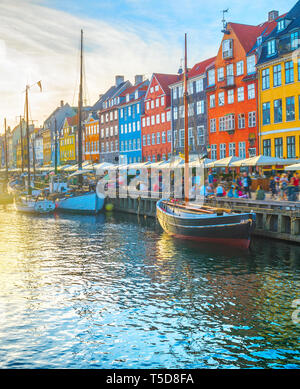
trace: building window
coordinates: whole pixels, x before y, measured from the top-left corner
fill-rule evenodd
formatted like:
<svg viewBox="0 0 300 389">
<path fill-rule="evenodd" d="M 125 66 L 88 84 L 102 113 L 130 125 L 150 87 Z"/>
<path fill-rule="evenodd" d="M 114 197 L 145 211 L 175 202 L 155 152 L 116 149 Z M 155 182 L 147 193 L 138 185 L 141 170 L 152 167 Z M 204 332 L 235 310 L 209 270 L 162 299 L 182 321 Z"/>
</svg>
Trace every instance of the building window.
<svg viewBox="0 0 300 389">
<path fill-rule="evenodd" d="M 157 114 L 156 117 L 156 124 L 160 124 L 160 114 Z"/>
<path fill-rule="evenodd" d="M 184 106 L 182 105 L 183 106 L 179 106 L 179 118 L 184 118 L 184 114 L 185 114 L 184 110 Z"/>
<path fill-rule="evenodd" d="M 221 143 L 220 146 L 220 159 L 226 158 L 226 145 L 225 143 Z"/>
<path fill-rule="evenodd" d="M 152 145 L 155 145 L 155 133 L 152 133 Z"/>
<path fill-rule="evenodd" d="M 224 79 L 224 67 L 220 67 L 222 68 L 218 68 L 217 71 L 217 77 L 218 81 L 223 81 Z"/>
<path fill-rule="evenodd" d="M 238 98 L 237 97 L 238 101 L 239 102 L 244 101 L 244 87 L 239 87 L 241 88 L 238 88 L 237 92 Z"/>
<path fill-rule="evenodd" d="M 297 31 L 291 34 L 291 49 L 293 50 L 298 48 L 299 46 L 299 32 Z"/>
<path fill-rule="evenodd" d="M 230 131 L 235 129 L 235 115 L 231 114 L 225 116 L 225 129 L 226 131 Z"/>
<path fill-rule="evenodd" d="M 247 74 L 251 74 L 256 72 L 256 62 L 255 55 L 250 55 L 252 56 L 247 57 Z"/>
<path fill-rule="evenodd" d="M 295 136 L 290 136 L 286 138 L 287 144 L 287 158 L 295 158 Z"/>
<path fill-rule="evenodd" d="M 163 107 L 165 103 L 165 98 L 163 95 L 161 98 L 161 106 Z"/>
<path fill-rule="evenodd" d="M 191 103 L 189 104 L 188 105 L 188 116 L 193 116 L 194 114 L 194 105 L 195 104 Z"/>
<path fill-rule="evenodd" d="M 212 69 L 208 71 L 208 85 L 210 86 L 215 85 L 215 71 L 216 70 Z"/>
<path fill-rule="evenodd" d="M 238 63 L 237 61 L 236 68 L 236 75 L 239 76 L 244 74 L 244 61 L 239 61 Z"/>
<path fill-rule="evenodd" d="M 233 40 L 231 39 L 227 39 L 229 40 L 224 40 L 222 43 L 222 53 L 223 59 L 231 58 L 233 55 Z"/>
<path fill-rule="evenodd" d="M 246 146 L 245 142 L 239 142 L 239 158 L 246 158 Z"/>
<path fill-rule="evenodd" d="M 228 104 L 233 104 L 234 102 L 234 90 L 229 90 L 228 93 Z"/>
<path fill-rule="evenodd" d="M 253 112 L 249 112 L 248 115 L 248 124 L 249 128 L 257 127 L 256 126 L 256 113 L 254 110 Z"/>
<path fill-rule="evenodd" d="M 245 114 L 239 114 L 238 117 L 238 128 L 240 129 L 244 129 L 245 127 Z"/>
<path fill-rule="evenodd" d="M 200 100 L 202 101 L 198 101 L 197 104 L 197 114 L 204 114 L 204 100 Z"/>
<path fill-rule="evenodd" d="M 255 99 L 255 84 L 251 84 L 249 85 L 248 86 L 248 100 Z"/>
<path fill-rule="evenodd" d="M 267 52 L 269 56 L 272 55 L 274 55 L 276 52 L 276 41 L 277 40 L 273 39 L 267 42 Z"/>
<path fill-rule="evenodd" d="M 278 123 L 282 122 L 282 100 L 280 99 L 276 99 L 278 100 L 274 100 L 274 123 Z"/>
<path fill-rule="evenodd" d="M 156 138 L 156 144 L 158 144 L 159 146 L 160 142 L 160 132 L 157 132 L 156 136 L 157 140 Z"/>
<path fill-rule="evenodd" d="M 171 120 L 171 111 L 167 111 L 166 116 L 166 120 L 169 121 Z"/>
<path fill-rule="evenodd" d="M 164 130 L 162 133 L 162 144 L 165 144 L 166 142 L 166 133 Z"/>
<path fill-rule="evenodd" d="M 285 82 L 286 84 L 294 82 L 294 66 L 293 61 L 287 61 L 289 62 L 285 62 Z"/>
<path fill-rule="evenodd" d="M 216 132 L 216 119 L 210 119 L 210 132 L 212 133 Z"/>
<path fill-rule="evenodd" d="M 286 100 L 286 121 L 290 121 L 295 120 L 295 98 L 293 97 L 287 97 Z"/>
<path fill-rule="evenodd" d="M 278 22 L 278 26 L 277 24 L 278 32 L 282 31 L 285 27 L 285 21 L 284 19 L 279 21 Z"/>
<path fill-rule="evenodd" d="M 164 123 L 165 121 L 165 113 L 162 113 L 161 116 L 161 123 Z"/>
<path fill-rule="evenodd" d="M 275 138 L 275 157 L 279 158 L 283 158 L 283 138 Z"/>
<path fill-rule="evenodd" d="M 214 108 L 215 106 L 215 95 L 210 95 L 210 108 Z"/>
<path fill-rule="evenodd" d="M 159 107 L 159 104 L 160 100 L 161 99 L 157 98 L 155 104 L 156 107 Z"/>
<path fill-rule="evenodd" d="M 178 118 L 178 107 L 174 107 L 173 110 L 173 116 L 174 120 L 177 120 Z"/>
<path fill-rule="evenodd" d="M 220 117 L 219 120 L 219 131 L 225 131 L 225 117 Z"/>
<path fill-rule="evenodd" d="M 235 156 L 236 152 L 236 147 L 235 143 L 229 143 L 229 156 Z"/>
<path fill-rule="evenodd" d="M 185 133 L 184 129 L 180 129 L 179 132 L 179 147 L 184 147 Z"/>
<path fill-rule="evenodd" d="M 188 90 L 188 95 L 192 95 L 193 93 L 193 82 L 188 82 L 187 88 Z"/>
<path fill-rule="evenodd" d="M 203 79 L 199 79 L 201 80 L 197 80 L 196 83 L 196 93 L 200 92 L 204 90 L 204 86 Z"/>
<path fill-rule="evenodd" d="M 268 68 L 263 70 L 262 71 L 262 89 L 265 90 L 270 88 L 270 69 Z"/>
<path fill-rule="evenodd" d="M 197 129 L 197 144 L 201 146 L 205 145 L 205 131 L 203 126 L 198 126 Z"/>
<path fill-rule="evenodd" d="M 263 155 L 266 156 L 271 156 L 271 140 L 269 139 L 265 139 L 267 140 L 263 140 Z"/>
<path fill-rule="evenodd" d="M 218 104 L 219 106 L 223 106 L 225 104 L 224 93 L 225 92 L 220 92 L 218 95 Z"/>
<path fill-rule="evenodd" d="M 211 159 L 213 160 L 217 160 L 217 146 L 216 144 L 212 144 L 211 147 Z"/>
<path fill-rule="evenodd" d="M 262 107 L 263 115 L 263 125 L 269 125 L 270 123 L 270 102 L 266 102 L 268 103 L 263 103 Z"/>
<path fill-rule="evenodd" d="M 146 146 L 146 137 L 147 136 L 143 135 L 143 146 Z"/>
<path fill-rule="evenodd" d="M 281 68 L 281 64 L 273 66 L 273 86 L 276 87 L 281 86 L 282 82 Z"/>
<path fill-rule="evenodd" d="M 193 128 L 189 128 L 188 131 L 188 141 L 189 145 L 193 150 L 194 146 L 194 139 Z"/>
<path fill-rule="evenodd" d="M 173 98 L 174 100 L 177 99 L 177 88 L 176 86 L 173 90 Z"/>
<path fill-rule="evenodd" d="M 171 130 L 168 130 L 167 133 L 167 139 L 168 143 L 171 143 L 172 139 L 172 135 Z"/>
<path fill-rule="evenodd" d="M 151 139 L 150 134 L 147 134 L 147 145 L 150 146 L 151 144 Z"/>
</svg>

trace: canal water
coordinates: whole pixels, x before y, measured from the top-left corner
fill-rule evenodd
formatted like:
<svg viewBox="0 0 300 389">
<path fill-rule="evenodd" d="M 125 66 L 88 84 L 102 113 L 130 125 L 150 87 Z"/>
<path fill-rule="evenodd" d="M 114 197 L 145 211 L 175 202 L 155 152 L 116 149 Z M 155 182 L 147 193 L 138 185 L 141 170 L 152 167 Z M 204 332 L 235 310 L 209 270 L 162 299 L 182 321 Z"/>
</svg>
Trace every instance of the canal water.
<svg viewBox="0 0 300 389">
<path fill-rule="evenodd" d="M 110 214 L 95 216 L 56 215 L 39 217 L 18 214 L 11 208 L 0 208 L 0 368 L 107 368 L 111 369 L 168 368 L 188 369 L 197 368 L 300 368 L 300 329 L 295 300 L 300 298 L 300 247 L 271 240 L 254 239 L 249 252 L 237 252 L 223 247 L 201 246 L 176 240 L 163 233 L 154 219 L 139 219 L 135 216 Z"/>
</svg>

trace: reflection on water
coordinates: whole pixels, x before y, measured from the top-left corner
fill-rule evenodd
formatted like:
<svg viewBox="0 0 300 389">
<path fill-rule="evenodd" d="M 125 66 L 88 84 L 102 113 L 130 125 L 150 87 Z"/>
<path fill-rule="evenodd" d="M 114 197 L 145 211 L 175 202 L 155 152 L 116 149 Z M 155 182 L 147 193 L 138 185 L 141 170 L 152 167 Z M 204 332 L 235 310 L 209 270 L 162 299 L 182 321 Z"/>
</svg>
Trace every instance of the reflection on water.
<svg viewBox="0 0 300 389">
<path fill-rule="evenodd" d="M 96 216 L 57 215 L 40 217 L 17 214 L 11 209 L 0 209 L 0 368 L 224 368 L 228 367 L 243 368 L 298 368 L 300 364 L 299 340 L 300 326 L 292 322 L 292 302 L 299 297 L 300 265 L 300 246 L 260 239 L 253 240 L 250 250 L 238 252 L 229 248 L 199 245 L 174 239 L 162 232 L 155 220 L 126 215 L 103 214 Z"/>
</svg>

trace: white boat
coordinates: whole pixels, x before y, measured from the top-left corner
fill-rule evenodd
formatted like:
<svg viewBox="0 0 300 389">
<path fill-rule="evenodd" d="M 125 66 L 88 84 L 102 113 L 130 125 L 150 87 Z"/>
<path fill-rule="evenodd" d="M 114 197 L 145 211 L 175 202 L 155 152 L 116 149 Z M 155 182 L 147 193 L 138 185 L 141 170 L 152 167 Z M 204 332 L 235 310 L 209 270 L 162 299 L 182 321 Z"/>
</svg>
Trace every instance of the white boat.
<svg viewBox="0 0 300 389">
<path fill-rule="evenodd" d="M 16 199 L 15 200 L 14 204 L 15 208 L 18 212 L 26 213 L 41 214 L 45 214 L 53 212 L 55 209 L 55 203 L 52 201 L 46 199 L 30 196 L 26 195 L 28 196 L 21 196 Z"/>
</svg>

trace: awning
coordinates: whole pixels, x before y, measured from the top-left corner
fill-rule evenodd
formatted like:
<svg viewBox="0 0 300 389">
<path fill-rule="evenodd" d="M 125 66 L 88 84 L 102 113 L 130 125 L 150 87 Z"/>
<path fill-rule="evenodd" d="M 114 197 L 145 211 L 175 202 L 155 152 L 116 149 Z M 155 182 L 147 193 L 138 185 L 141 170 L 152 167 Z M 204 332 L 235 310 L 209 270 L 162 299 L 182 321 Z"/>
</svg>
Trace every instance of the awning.
<svg viewBox="0 0 300 389">
<path fill-rule="evenodd" d="M 243 159 L 238 157 L 232 156 L 225 158 L 215 161 L 213 161 L 207 164 L 206 167 L 209 168 L 224 167 L 228 167 L 232 166 L 233 163 L 236 162 L 242 161 Z"/>
<path fill-rule="evenodd" d="M 285 167 L 285 170 L 288 171 L 300 171 L 300 163 L 296 163 L 298 164 L 295 164 Z"/>
<path fill-rule="evenodd" d="M 290 160 L 279 158 L 260 155 L 260 156 L 253 157 L 234 162 L 230 165 L 233 167 L 237 167 L 256 166 L 267 166 L 284 165 L 288 165 L 292 162 Z"/>
</svg>

